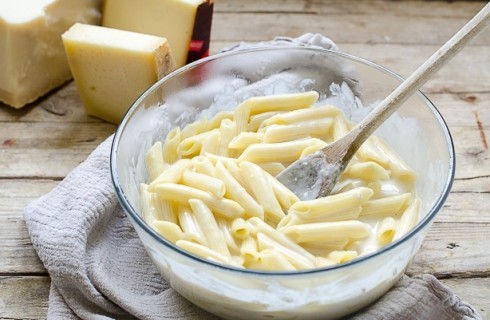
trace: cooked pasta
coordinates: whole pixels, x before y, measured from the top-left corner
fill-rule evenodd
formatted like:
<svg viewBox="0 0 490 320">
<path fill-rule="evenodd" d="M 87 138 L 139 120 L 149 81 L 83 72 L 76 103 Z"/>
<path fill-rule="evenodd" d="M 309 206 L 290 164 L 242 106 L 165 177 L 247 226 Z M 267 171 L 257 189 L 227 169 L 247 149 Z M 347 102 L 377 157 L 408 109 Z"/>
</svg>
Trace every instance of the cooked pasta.
<svg viewBox="0 0 490 320">
<path fill-rule="evenodd" d="M 409 232 L 418 223 L 420 203 L 415 194 L 415 174 L 401 158 L 380 138 L 371 136 L 355 155 L 330 195 L 319 199 L 302 201 L 274 177 L 292 162 L 318 150 L 349 132 L 354 124 L 345 118 L 341 110 L 333 106 L 317 105 L 318 92 L 304 92 L 251 98 L 240 103 L 234 111 L 221 111 L 209 119 L 204 118 L 181 128 L 177 127 L 170 131 L 164 141 L 158 141 L 148 150 L 145 159 L 148 170 L 148 182 L 140 185 L 141 215 L 155 231 L 182 249 L 211 261 L 240 268 L 289 271 L 325 267 L 348 262 L 370 252 L 362 243 L 375 243 L 378 248 L 397 240 Z"/>
</svg>

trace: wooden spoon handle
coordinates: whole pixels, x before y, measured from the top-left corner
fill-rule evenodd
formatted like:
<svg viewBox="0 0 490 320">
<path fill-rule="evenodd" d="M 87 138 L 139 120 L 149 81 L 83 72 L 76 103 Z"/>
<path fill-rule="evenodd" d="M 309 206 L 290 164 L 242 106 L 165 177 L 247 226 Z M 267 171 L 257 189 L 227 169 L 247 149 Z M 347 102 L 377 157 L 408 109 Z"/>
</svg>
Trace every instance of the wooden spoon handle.
<svg viewBox="0 0 490 320">
<path fill-rule="evenodd" d="M 464 47 L 466 43 L 483 29 L 490 20 L 490 2 L 484 8 L 427 60 L 410 76 L 404 81 L 389 95 L 348 134 L 345 137 L 345 143 L 350 145 L 346 155 L 348 159 L 353 155 L 362 144 L 378 127 L 382 123 L 395 111 L 438 70 L 451 58 Z"/>
</svg>

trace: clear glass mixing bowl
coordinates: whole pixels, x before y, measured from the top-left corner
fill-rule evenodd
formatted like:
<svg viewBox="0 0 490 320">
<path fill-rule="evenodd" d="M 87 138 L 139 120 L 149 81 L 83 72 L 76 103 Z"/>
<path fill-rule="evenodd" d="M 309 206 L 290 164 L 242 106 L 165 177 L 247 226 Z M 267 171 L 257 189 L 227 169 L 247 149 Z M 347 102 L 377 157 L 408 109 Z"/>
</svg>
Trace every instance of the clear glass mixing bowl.
<svg viewBox="0 0 490 320">
<path fill-rule="evenodd" d="M 375 134 L 384 138 L 418 174 L 416 192 L 421 201 L 421 220 L 413 230 L 404 237 L 374 253 L 337 266 L 294 272 L 271 272 L 239 269 L 211 262 L 183 251 L 159 235 L 142 219 L 139 198 L 139 183 L 148 181 L 144 155 L 151 145 L 164 137 L 175 126 L 182 126 L 205 115 L 209 117 L 221 109 L 231 109 L 250 96 L 311 90 L 317 90 L 323 99 L 343 108 L 349 118 L 358 120 L 398 85 L 403 79 L 387 69 L 363 59 L 346 54 L 317 48 L 297 47 L 263 47 L 215 55 L 181 68 L 155 84 L 139 98 L 128 112 L 116 132 L 111 153 L 111 170 L 116 191 L 121 204 L 135 228 L 154 263 L 176 291 L 195 304 L 221 317 L 233 319 L 323 319 L 336 318 L 356 311 L 378 299 L 398 280 L 419 248 L 430 226 L 448 195 L 454 177 L 455 157 L 451 137 L 444 120 L 431 102 L 421 93 L 414 94 Z"/>
</svg>

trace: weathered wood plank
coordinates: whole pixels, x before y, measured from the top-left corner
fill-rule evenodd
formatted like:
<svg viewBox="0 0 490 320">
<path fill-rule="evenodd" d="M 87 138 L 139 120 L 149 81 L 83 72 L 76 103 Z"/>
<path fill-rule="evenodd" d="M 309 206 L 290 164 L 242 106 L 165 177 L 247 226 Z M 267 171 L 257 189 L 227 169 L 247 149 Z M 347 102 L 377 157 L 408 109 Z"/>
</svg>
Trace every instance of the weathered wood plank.
<svg viewBox="0 0 490 320">
<path fill-rule="evenodd" d="M 490 276 L 490 252 L 484 248 L 488 246 L 490 230 L 490 224 L 461 222 L 457 223 L 440 223 L 437 218 L 432 226 L 425 239 L 420 250 L 415 257 L 413 262 L 408 270 L 409 274 L 429 273 L 434 274 L 438 277 L 470 277 L 475 276 L 482 277 L 486 277 Z"/>
<path fill-rule="evenodd" d="M 392 43 L 421 44 L 436 44 L 440 45 L 445 42 L 477 12 L 478 7 L 474 12 L 470 12 L 463 17 L 433 15 L 429 16 L 423 15 L 430 8 L 425 8 L 424 3 L 411 10 L 417 10 L 415 14 L 410 16 L 402 14 L 395 5 L 372 14 L 362 14 L 343 10 L 344 6 L 335 8 L 335 3 L 325 3 L 322 12 L 316 13 L 293 13 L 278 11 L 274 13 L 266 12 L 250 12 L 234 13 L 222 12 L 213 22 L 211 37 L 217 41 L 234 41 L 238 39 L 246 41 L 254 41 L 273 38 L 275 36 L 298 36 L 305 32 L 320 33 L 327 35 L 338 42 L 347 43 L 369 43 L 373 44 Z M 490 40 L 490 32 L 485 30 L 471 42 L 475 45 L 486 45 Z M 355 5 L 370 5 L 359 2 Z"/>
<path fill-rule="evenodd" d="M 48 303 L 50 284 L 50 280 L 48 276 L 0 276 L 0 319 L 46 319 L 47 315 Z"/>
<path fill-rule="evenodd" d="M 395 12 L 401 15 L 408 16 L 419 16 L 432 17 L 436 16 L 449 17 L 461 17 L 466 18 L 471 16 L 483 6 L 482 1 L 478 2 L 458 1 L 445 2 L 441 6 L 441 2 L 435 1 L 418 0 L 412 1 L 377 1 L 339 0 L 335 1 L 321 0 L 287 0 L 273 1 L 249 0 L 245 3 L 237 2 L 233 0 L 221 0 L 215 3 L 215 13 L 219 15 L 223 13 L 276 13 L 276 12 L 321 14 L 326 13 L 377 15 L 383 12 Z"/>
</svg>

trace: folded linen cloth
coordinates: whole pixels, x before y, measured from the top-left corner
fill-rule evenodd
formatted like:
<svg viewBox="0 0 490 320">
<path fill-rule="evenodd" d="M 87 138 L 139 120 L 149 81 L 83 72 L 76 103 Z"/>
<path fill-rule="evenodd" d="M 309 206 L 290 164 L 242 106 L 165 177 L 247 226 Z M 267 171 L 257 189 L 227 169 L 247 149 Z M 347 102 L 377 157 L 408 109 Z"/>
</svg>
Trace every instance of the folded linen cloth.
<svg viewBox="0 0 490 320">
<path fill-rule="evenodd" d="M 218 318 L 193 305 L 173 290 L 152 264 L 135 231 L 118 202 L 110 177 L 109 156 L 113 135 L 98 146 L 92 154 L 49 193 L 25 207 L 24 216 L 33 245 L 51 278 L 48 314 L 48 319 L 196 319 L 209 320 Z M 481 319 L 473 307 L 465 303 L 448 288 L 431 275 L 422 275 L 415 277 L 404 276 L 390 291 L 374 304 L 352 316 L 351 319 Z M 323 36 L 308 34 L 296 39 L 278 38 L 271 43 L 289 43 L 295 45 L 317 45 L 327 48 L 336 48 L 335 44 Z M 250 45 L 241 43 L 229 50 L 237 50 Z"/>
</svg>

